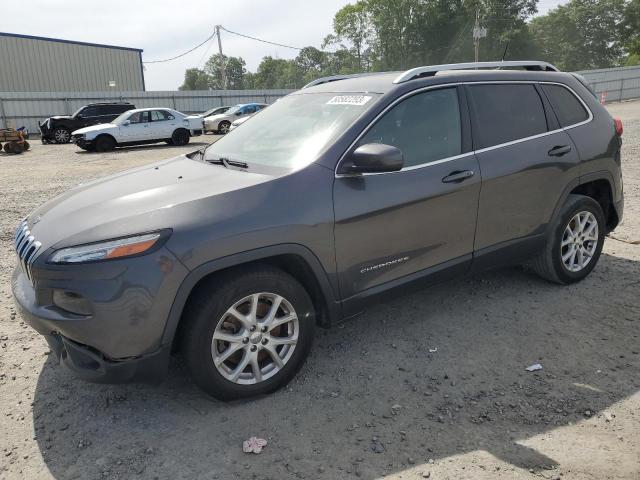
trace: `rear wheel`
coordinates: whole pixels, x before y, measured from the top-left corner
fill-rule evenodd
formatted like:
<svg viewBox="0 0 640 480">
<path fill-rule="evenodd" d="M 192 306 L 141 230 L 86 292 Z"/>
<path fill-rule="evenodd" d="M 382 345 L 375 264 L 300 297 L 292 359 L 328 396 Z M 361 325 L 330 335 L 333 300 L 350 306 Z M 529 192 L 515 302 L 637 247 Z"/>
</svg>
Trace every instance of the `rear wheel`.
<svg viewBox="0 0 640 480">
<path fill-rule="evenodd" d="M 603 247 L 606 224 L 602 209 L 596 201 L 589 197 L 578 195 L 570 195 L 561 213 L 553 226 L 553 230 L 547 240 L 544 248 L 533 261 L 532 266 L 537 273 L 544 278 L 555 283 L 566 284 L 574 283 L 583 279 L 592 271 L 599 259 Z"/>
<path fill-rule="evenodd" d="M 57 127 L 53 132 L 53 138 L 55 142 L 55 143 L 60 144 L 68 143 L 71 139 L 71 133 L 67 128 L 61 127 Z"/>
<path fill-rule="evenodd" d="M 184 129 L 179 129 L 174 131 L 171 139 L 171 143 L 176 146 L 182 146 L 188 144 L 190 140 L 190 135 L 188 131 Z"/>
<path fill-rule="evenodd" d="M 226 275 L 208 282 L 196 291 L 185 312 L 181 349 L 195 382 L 206 392 L 220 400 L 233 400 L 271 392 L 289 382 L 301 366 L 308 355 L 314 337 L 315 319 L 313 305 L 306 291 L 293 277 L 279 270 L 265 266 Z"/>
<path fill-rule="evenodd" d="M 95 150 L 98 152 L 106 152 L 114 150 L 117 145 L 116 140 L 111 137 L 107 135 L 98 137 L 95 141 Z"/>
</svg>

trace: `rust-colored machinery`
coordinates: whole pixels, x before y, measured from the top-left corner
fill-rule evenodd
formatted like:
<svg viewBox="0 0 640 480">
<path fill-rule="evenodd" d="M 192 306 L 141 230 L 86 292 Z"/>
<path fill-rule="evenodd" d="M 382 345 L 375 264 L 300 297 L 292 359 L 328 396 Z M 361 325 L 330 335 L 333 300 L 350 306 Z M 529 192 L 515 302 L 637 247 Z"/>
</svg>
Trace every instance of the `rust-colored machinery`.
<svg viewBox="0 0 640 480">
<path fill-rule="evenodd" d="M 13 154 L 19 154 L 29 150 L 30 146 L 28 142 L 25 138 L 25 134 L 20 130 L 10 129 L 0 129 L 0 149 L 2 148 L 2 144 L 4 141 L 4 146 L 3 148 L 6 153 Z"/>
</svg>

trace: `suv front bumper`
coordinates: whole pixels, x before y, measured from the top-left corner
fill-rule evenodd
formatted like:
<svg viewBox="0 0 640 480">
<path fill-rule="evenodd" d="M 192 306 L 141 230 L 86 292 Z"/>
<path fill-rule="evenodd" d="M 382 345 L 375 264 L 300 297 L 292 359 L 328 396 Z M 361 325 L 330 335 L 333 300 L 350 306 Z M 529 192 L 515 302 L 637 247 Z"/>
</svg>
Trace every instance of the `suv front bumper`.
<svg viewBox="0 0 640 480">
<path fill-rule="evenodd" d="M 161 380 L 166 374 L 170 356 L 170 346 L 164 347 L 154 353 L 125 360 L 115 361 L 106 359 L 103 354 L 58 334 L 49 334 L 44 336 L 52 352 L 61 365 L 70 371 L 77 377 L 89 382 L 100 383 L 122 383 L 136 381 L 152 382 Z"/>
<path fill-rule="evenodd" d="M 166 374 L 171 344 L 163 343 L 162 339 L 168 316 L 177 289 L 188 272 L 167 249 L 162 248 L 148 255 L 119 261 L 69 266 L 49 265 L 38 259 L 32 267 L 33 285 L 19 265 L 14 271 L 11 284 L 15 302 L 24 321 L 44 337 L 61 364 L 79 377 L 92 382 L 109 383 L 157 380 Z M 55 291 L 71 292 L 91 310 L 85 314 L 75 313 L 63 307 L 74 309 L 55 300 Z"/>
<path fill-rule="evenodd" d="M 46 119 L 43 123 L 38 122 L 38 128 L 40 132 L 42 141 L 43 140 L 52 140 L 53 138 L 53 131 L 50 127 L 50 121 Z"/>
<path fill-rule="evenodd" d="M 76 144 L 79 147 L 83 149 L 89 149 L 93 148 L 94 144 L 94 140 L 87 140 L 85 136 L 83 135 L 72 135 L 72 143 Z"/>
</svg>

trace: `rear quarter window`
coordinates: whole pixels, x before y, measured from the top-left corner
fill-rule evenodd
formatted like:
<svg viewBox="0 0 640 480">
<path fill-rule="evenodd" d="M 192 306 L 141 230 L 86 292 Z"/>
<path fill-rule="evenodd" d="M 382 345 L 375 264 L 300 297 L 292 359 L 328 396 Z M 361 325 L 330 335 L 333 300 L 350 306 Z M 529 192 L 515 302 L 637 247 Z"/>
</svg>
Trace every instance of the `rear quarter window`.
<svg viewBox="0 0 640 480">
<path fill-rule="evenodd" d="M 497 84 L 493 85 L 474 85 L 469 87 L 471 102 L 475 119 L 474 136 L 478 148 L 485 148 L 537 135 L 547 131 L 547 122 L 542 101 L 535 87 L 530 84 Z"/>
<path fill-rule="evenodd" d="M 559 85 L 554 85 L 544 84 L 542 87 L 549 100 L 561 126 L 566 127 L 585 121 L 589 118 L 589 114 L 580 101 L 576 98 L 574 94 L 564 87 Z"/>
</svg>

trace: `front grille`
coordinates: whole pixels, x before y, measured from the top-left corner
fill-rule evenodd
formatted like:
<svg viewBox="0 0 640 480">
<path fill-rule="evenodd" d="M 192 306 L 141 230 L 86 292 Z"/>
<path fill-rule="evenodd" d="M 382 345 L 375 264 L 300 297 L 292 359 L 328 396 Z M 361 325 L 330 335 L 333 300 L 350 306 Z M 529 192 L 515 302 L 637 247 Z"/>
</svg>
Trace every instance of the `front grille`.
<svg viewBox="0 0 640 480">
<path fill-rule="evenodd" d="M 42 244 L 36 240 L 29 229 L 27 220 L 25 218 L 21 223 L 17 229 L 15 235 L 15 247 L 22 270 L 27 276 L 30 281 L 32 282 L 31 267 Z"/>
</svg>

